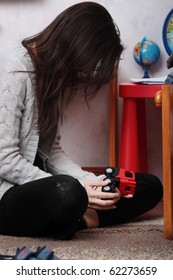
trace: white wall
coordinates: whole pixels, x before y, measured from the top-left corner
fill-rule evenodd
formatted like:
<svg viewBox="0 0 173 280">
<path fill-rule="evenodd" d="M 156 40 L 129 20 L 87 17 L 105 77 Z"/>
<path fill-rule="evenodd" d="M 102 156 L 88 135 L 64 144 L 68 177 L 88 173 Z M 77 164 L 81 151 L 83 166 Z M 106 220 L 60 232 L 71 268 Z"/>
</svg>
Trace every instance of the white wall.
<svg viewBox="0 0 173 280">
<path fill-rule="evenodd" d="M 151 68 L 150 75 L 153 77 L 167 75 L 166 62 L 168 56 L 164 48 L 162 40 L 162 31 L 163 23 L 167 14 L 172 8 L 172 1 L 168 0 L 164 1 L 160 0 L 147 0 L 143 1 L 135 0 L 103 0 L 99 1 L 95 1 L 105 6 L 111 14 L 115 21 L 118 25 L 121 32 L 122 41 L 126 48 L 123 55 L 123 59 L 120 65 L 119 74 L 119 82 L 124 82 L 129 81 L 131 77 L 142 77 L 142 69 L 134 61 L 132 54 L 134 45 L 145 36 L 154 41 L 159 45 L 161 52 L 161 56 L 158 62 Z M 90 109 L 88 110 L 82 98 L 78 97 L 69 108 L 62 130 L 62 144 L 67 153 L 76 161 L 83 166 L 103 166 L 108 164 L 108 147 L 109 143 L 108 138 L 109 133 L 108 122 L 109 103 L 108 102 L 108 88 L 104 87 L 99 93 L 90 103 Z M 2 51 L 11 47 L 15 42 L 40 31 L 56 17 L 62 10 L 71 5 L 82 1 L 69 0 L 65 1 L 51 0 L 0 0 L 0 48 Z M 148 139 L 149 145 L 149 171 L 157 175 L 162 178 L 161 163 L 161 115 L 159 110 L 154 107 L 153 100 L 147 100 Z M 119 114 L 120 118 L 119 122 L 121 126 L 121 115 L 122 101 L 120 98 L 119 103 Z"/>
</svg>

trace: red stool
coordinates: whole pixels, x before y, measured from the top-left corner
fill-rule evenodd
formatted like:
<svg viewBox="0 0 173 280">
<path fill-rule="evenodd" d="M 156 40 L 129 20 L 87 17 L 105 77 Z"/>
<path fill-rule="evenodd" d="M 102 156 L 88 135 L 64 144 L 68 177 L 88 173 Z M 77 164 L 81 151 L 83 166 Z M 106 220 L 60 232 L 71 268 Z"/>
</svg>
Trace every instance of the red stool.
<svg viewBox="0 0 173 280">
<path fill-rule="evenodd" d="M 148 172 L 147 144 L 146 127 L 146 117 L 145 102 L 145 98 L 154 98 L 157 92 L 161 90 L 161 85 L 152 85 L 128 83 L 121 83 L 119 87 L 119 96 L 124 99 L 123 104 L 123 113 L 122 126 L 121 137 L 120 160 L 120 167 L 129 170 L 136 172 Z"/>
</svg>

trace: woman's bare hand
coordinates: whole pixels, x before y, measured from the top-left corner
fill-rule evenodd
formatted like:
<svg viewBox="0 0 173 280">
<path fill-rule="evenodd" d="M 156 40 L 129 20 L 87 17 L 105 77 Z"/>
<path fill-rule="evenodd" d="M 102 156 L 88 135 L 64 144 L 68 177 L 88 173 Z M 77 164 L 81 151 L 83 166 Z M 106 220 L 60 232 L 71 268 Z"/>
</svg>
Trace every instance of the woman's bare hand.
<svg viewBox="0 0 173 280">
<path fill-rule="evenodd" d="M 86 181 L 84 186 L 87 192 L 89 201 L 88 208 L 90 208 L 98 210 L 106 210 L 115 209 L 116 207 L 115 205 L 117 201 L 121 198 L 121 195 L 118 188 L 116 188 L 114 193 L 102 192 L 102 186 L 106 186 L 109 182 L 109 180 L 102 181 L 100 180 L 89 180 L 87 181 Z"/>
</svg>

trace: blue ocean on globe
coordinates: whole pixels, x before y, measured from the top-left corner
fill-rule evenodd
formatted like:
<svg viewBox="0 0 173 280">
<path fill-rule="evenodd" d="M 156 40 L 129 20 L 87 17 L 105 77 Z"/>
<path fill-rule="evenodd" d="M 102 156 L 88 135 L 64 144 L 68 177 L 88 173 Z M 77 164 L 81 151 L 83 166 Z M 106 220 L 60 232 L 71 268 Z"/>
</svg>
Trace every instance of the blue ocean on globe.
<svg viewBox="0 0 173 280">
<path fill-rule="evenodd" d="M 157 61 L 160 55 L 160 50 L 158 46 L 155 42 L 151 40 L 147 40 L 145 36 L 142 41 L 137 43 L 134 48 L 133 52 L 133 56 L 136 62 L 136 63 L 140 65 L 144 71 L 144 77 L 142 78 L 147 78 L 149 77 L 148 73 L 149 67 Z"/>
</svg>

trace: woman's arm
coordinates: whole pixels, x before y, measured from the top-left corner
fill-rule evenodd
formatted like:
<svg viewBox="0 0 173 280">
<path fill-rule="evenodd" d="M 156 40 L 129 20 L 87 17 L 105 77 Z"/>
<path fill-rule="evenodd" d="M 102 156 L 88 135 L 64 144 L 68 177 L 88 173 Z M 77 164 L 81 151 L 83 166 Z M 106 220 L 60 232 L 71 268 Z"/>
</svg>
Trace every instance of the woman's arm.
<svg viewBox="0 0 173 280">
<path fill-rule="evenodd" d="M 29 100 L 29 98 L 26 94 L 27 90 L 26 86 L 26 82 L 28 77 L 28 73 L 13 73 L 15 72 L 8 73 L 4 71 L 3 75 L 1 75 L 0 79 L 0 177 L 4 180 L 8 181 L 15 184 L 23 184 L 26 182 L 45 177 L 52 175 L 41 170 L 37 167 L 24 158 L 22 153 L 21 144 L 25 137 L 28 137 L 28 135 L 21 135 L 21 127 L 23 122 L 31 121 L 28 115 L 28 121 L 26 118 L 27 114 L 23 115 L 26 109 L 26 103 L 29 102 L 32 104 L 32 99 Z M 32 143 L 30 148 L 33 148 L 34 143 Z M 31 95 L 30 98 L 34 98 Z"/>
</svg>

